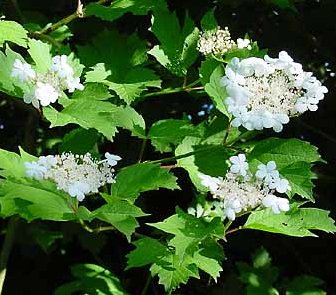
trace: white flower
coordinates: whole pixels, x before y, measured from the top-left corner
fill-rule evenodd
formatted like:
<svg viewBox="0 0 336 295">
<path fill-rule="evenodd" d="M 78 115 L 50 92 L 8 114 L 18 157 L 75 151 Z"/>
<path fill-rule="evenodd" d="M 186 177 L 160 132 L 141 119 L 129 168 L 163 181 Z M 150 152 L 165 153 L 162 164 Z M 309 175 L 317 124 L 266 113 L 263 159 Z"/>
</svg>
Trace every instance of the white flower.
<svg viewBox="0 0 336 295">
<path fill-rule="evenodd" d="M 25 93 L 24 92 L 23 98 L 24 102 L 28 104 L 32 103 L 32 104 L 35 108 L 39 108 L 39 102 L 37 98 L 36 99 L 34 91 L 29 92 Z"/>
<path fill-rule="evenodd" d="M 105 158 L 106 158 L 108 163 L 110 166 L 114 166 L 118 164 L 116 163 L 122 159 L 120 156 L 111 154 L 107 152 L 105 154 Z"/>
<path fill-rule="evenodd" d="M 283 179 L 279 178 L 278 179 L 274 179 L 274 181 L 269 183 L 268 185 L 270 189 L 274 189 L 278 192 L 281 193 L 285 193 L 286 191 L 290 191 L 291 189 L 290 184 L 289 186 L 289 181 L 287 179 Z"/>
<path fill-rule="evenodd" d="M 47 83 L 38 82 L 37 81 L 36 86 L 34 93 L 36 99 L 39 100 L 42 106 L 47 106 L 51 103 L 52 103 L 56 102 L 59 96 L 59 94 L 55 88 L 51 85 Z"/>
<path fill-rule="evenodd" d="M 210 192 L 214 193 L 219 189 L 219 185 L 220 185 L 222 179 L 220 178 L 212 177 L 204 174 L 198 173 L 199 177 L 201 180 L 201 184 L 206 187 L 210 190 Z"/>
<path fill-rule="evenodd" d="M 72 77 L 74 73 L 72 67 L 68 64 L 66 55 L 60 55 L 62 56 L 57 55 L 52 58 L 52 61 L 51 70 L 55 72 L 62 78 L 68 79 L 66 78 L 71 77 Z"/>
<path fill-rule="evenodd" d="M 248 167 L 248 163 L 246 161 L 246 156 L 243 154 L 238 154 L 238 156 L 233 156 L 229 158 L 230 162 L 232 163 L 230 167 L 230 172 L 235 173 L 233 174 L 238 174 L 245 177 L 247 174 Z"/>
<path fill-rule="evenodd" d="M 264 180 L 266 184 L 273 182 L 276 178 L 276 181 L 279 177 L 279 173 L 277 169 L 276 168 L 276 163 L 273 161 L 269 161 L 266 165 L 262 164 L 258 165 L 258 169 L 255 175 L 258 179 L 260 179 Z"/>
<path fill-rule="evenodd" d="M 242 126 L 250 130 L 261 130 L 265 128 L 272 128 L 276 132 L 281 132 L 284 124 L 289 123 L 289 118 L 295 116 L 308 110 L 313 111 L 317 111 L 319 101 L 323 99 L 328 90 L 310 72 L 303 72 L 301 64 L 295 63 L 291 57 L 285 51 L 281 51 L 278 58 L 271 58 L 265 55 L 264 59 L 255 57 L 251 57 L 241 60 L 234 58 L 226 67 L 225 72 L 225 76 L 221 78 L 220 82 L 225 88 L 227 93 L 226 104 L 228 112 L 234 116 L 232 123 L 234 127 Z"/>
<path fill-rule="evenodd" d="M 34 70 L 32 69 L 31 65 L 25 62 L 23 62 L 19 59 L 15 59 L 12 70 L 11 75 L 11 77 L 16 78 L 22 82 L 25 82 L 33 80 L 36 76 L 36 74 Z"/>
<path fill-rule="evenodd" d="M 228 218 L 228 219 L 232 221 L 235 220 L 236 214 L 242 211 L 242 207 L 239 200 L 235 199 L 236 200 L 231 200 L 225 203 L 224 204 L 224 216 Z"/>
<path fill-rule="evenodd" d="M 41 165 L 37 162 L 25 162 L 24 165 L 26 170 L 26 174 L 28 177 L 40 180 L 44 179 L 45 175 L 46 171 L 47 173 L 47 168 Z"/>
<path fill-rule="evenodd" d="M 289 211 L 290 208 L 288 199 L 284 198 L 277 197 L 271 194 L 269 194 L 262 200 L 262 204 L 267 208 L 272 208 L 270 209 L 274 212 L 272 213 L 278 214 L 282 211 L 287 212 L 285 211 Z"/>
<path fill-rule="evenodd" d="M 85 193 L 86 194 L 90 192 L 90 188 L 89 184 L 77 181 L 69 186 L 68 191 L 69 195 L 73 197 L 76 197 L 78 201 L 83 201 L 85 197 Z"/>
<path fill-rule="evenodd" d="M 237 40 L 237 45 L 239 49 L 247 48 L 247 49 L 251 50 L 250 40 L 249 39 L 245 39 L 239 38 Z"/>
<path fill-rule="evenodd" d="M 84 85 L 80 83 L 80 79 L 77 77 L 78 78 L 69 77 L 71 78 L 67 78 L 66 83 L 68 91 L 71 93 L 75 91 L 77 89 L 82 91 L 84 89 Z"/>
<path fill-rule="evenodd" d="M 318 105 L 317 105 L 319 101 L 317 98 L 313 97 L 300 97 L 297 101 L 295 105 L 295 109 L 300 113 L 303 113 L 309 110 L 310 111 L 315 111 L 318 109 Z"/>
<path fill-rule="evenodd" d="M 57 160 L 54 156 L 50 155 L 46 156 L 40 156 L 37 162 L 38 162 L 38 164 L 43 166 L 47 168 L 48 169 L 52 167 L 55 167 L 57 164 Z"/>
</svg>

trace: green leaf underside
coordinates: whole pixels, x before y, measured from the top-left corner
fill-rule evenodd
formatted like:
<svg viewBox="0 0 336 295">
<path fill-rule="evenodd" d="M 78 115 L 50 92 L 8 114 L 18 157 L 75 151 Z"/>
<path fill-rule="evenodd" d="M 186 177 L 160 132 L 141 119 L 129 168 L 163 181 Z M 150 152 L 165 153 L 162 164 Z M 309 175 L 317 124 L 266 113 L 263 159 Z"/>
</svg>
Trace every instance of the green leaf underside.
<svg viewBox="0 0 336 295">
<path fill-rule="evenodd" d="M 176 177 L 170 173 L 167 169 L 160 168 L 160 164 L 142 163 L 141 164 L 137 164 L 124 168 L 117 174 L 116 181 L 112 188 L 112 196 L 120 198 L 129 200 L 134 202 L 141 192 L 162 188 L 171 189 L 177 189 L 179 188 L 176 182 Z"/>
<path fill-rule="evenodd" d="M 333 220 L 328 216 L 329 212 L 321 209 L 313 208 L 295 208 L 286 213 L 275 214 L 269 209 L 252 212 L 243 228 L 260 230 L 292 236 L 300 237 L 309 236 L 317 236 L 310 230 L 320 230 L 326 232 L 331 233 L 336 231 L 336 227 Z"/>
</svg>

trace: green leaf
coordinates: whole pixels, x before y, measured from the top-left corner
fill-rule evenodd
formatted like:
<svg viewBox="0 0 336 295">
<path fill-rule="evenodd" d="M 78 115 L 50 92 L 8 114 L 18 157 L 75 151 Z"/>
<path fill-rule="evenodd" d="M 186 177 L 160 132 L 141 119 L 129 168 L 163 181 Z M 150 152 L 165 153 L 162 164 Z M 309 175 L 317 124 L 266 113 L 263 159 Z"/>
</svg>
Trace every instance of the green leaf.
<svg viewBox="0 0 336 295">
<path fill-rule="evenodd" d="M 294 162 L 294 163 L 283 168 L 279 170 L 280 174 L 284 177 L 289 181 L 291 187 L 291 191 L 289 193 L 290 196 L 297 194 L 313 202 L 314 202 L 314 199 L 312 190 L 314 186 L 311 179 L 315 178 L 315 174 L 311 172 L 311 164 L 306 162 Z"/>
<path fill-rule="evenodd" d="M 142 217 L 147 215 L 139 208 L 132 204 L 127 201 L 116 198 L 109 197 L 109 203 L 100 207 L 96 210 L 92 212 L 94 217 L 104 221 L 113 225 L 119 231 L 126 235 L 129 242 L 131 237 L 138 225 L 140 224 L 136 221 L 136 217 Z"/>
<path fill-rule="evenodd" d="M 18 60 L 24 61 L 24 59 L 20 55 L 15 52 L 11 50 L 9 46 L 6 46 L 5 55 L 1 50 L 0 53 L 0 89 L 1 91 L 13 96 L 22 97 L 22 90 L 21 92 L 19 88 L 16 88 L 16 86 L 23 86 L 24 84 L 12 78 L 11 75 L 12 70 L 15 59 L 20 59 Z"/>
<path fill-rule="evenodd" d="M 198 136 L 200 132 L 190 121 L 184 120 L 169 119 L 165 120 L 161 120 L 154 123 L 150 129 L 148 135 L 150 139 L 152 144 L 161 152 L 171 152 L 173 147 L 182 142 L 183 138 L 187 136 Z"/>
<path fill-rule="evenodd" d="M 36 69 L 40 72 L 44 73 L 48 71 L 52 63 L 52 57 L 50 53 L 51 47 L 50 45 L 39 40 L 31 39 L 29 39 L 28 44 L 29 47 L 28 52 L 35 63 L 36 67 Z"/>
<path fill-rule="evenodd" d="M 325 295 L 328 294 L 324 291 L 320 289 L 320 287 L 323 283 L 323 281 L 317 277 L 305 275 L 301 275 L 303 276 L 296 277 L 293 281 L 291 281 L 287 287 L 286 295 Z"/>
<path fill-rule="evenodd" d="M 33 237 L 36 243 L 47 253 L 49 250 L 57 240 L 63 239 L 64 236 L 62 232 L 55 231 L 51 231 L 41 226 L 36 226 L 36 225 L 32 227 L 30 233 Z"/>
<path fill-rule="evenodd" d="M 69 104 L 60 112 L 58 112 L 50 106 L 43 109 L 44 116 L 51 122 L 51 127 L 62 126 L 72 123 L 77 124 L 86 129 L 94 128 L 110 140 L 115 134 L 117 130 L 116 127 L 120 127 L 131 131 L 133 135 L 143 138 L 145 137 L 145 123 L 142 117 L 132 108 L 127 106 L 128 107 L 117 106 L 111 103 L 102 101 L 83 99 L 71 99 Z"/>
<path fill-rule="evenodd" d="M 122 287 L 119 279 L 112 273 L 108 270 L 104 268 L 97 265 L 91 264 L 79 264 L 71 267 L 71 271 L 73 275 L 77 280 L 65 284 L 59 287 L 55 291 L 54 295 L 61 295 L 84 294 L 111 295 L 109 294 L 118 295 L 127 295 L 126 291 Z"/>
<path fill-rule="evenodd" d="M 216 71 L 217 78 L 219 78 L 219 79 L 223 76 L 224 72 L 219 69 L 215 70 L 221 65 L 219 61 L 210 57 L 206 57 L 206 59 L 202 61 L 201 66 L 199 69 L 199 74 L 201 81 L 202 85 L 204 86 L 210 83 L 210 78 L 212 74 Z M 217 96 L 221 97 L 225 98 L 226 97 L 222 96 L 222 92 L 225 88 L 220 88 L 220 84 L 218 88 L 220 91 L 220 95 Z M 214 94 L 216 91 L 216 87 L 212 87 L 211 86 L 210 91 L 212 94 L 211 89 L 214 88 Z M 217 82 L 213 80 L 213 83 Z M 209 84 L 208 89 L 208 91 L 210 86 Z"/>
<path fill-rule="evenodd" d="M 116 179 L 116 183 L 112 187 L 112 196 L 118 197 L 124 199 L 134 202 L 141 192 L 162 188 L 171 189 L 177 189 L 179 188 L 176 182 L 176 177 L 170 173 L 167 169 L 160 168 L 160 164 L 143 163 L 137 164 L 124 168 L 118 173 Z"/>
<path fill-rule="evenodd" d="M 93 70 L 87 73 L 86 78 L 86 82 L 99 82 L 104 84 L 114 91 L 122 99 L 128 104 L 132 103 L 144 91 L 151 87 L 159 88 L 161 84 L 161 79 L 151 70 L 144 67 L 147 60 L 146 43 L 135 34 L 128 37 L 121 35 L 114 31 L 104 31 L 92 40 L 92 43 L 85 46 L 79 46 L 78 51 L 80 58 L 87 66 L 91 66 Z"/>
<path fill-rule="evenodd" d="M 295 12 L 298 12 L 295 6 L 292 2 L 291 0 L 271 0 L 272 3 L 283 9 L 287 9 L 291 10 Z"/>
<path fill-rule="evenodd" d="M 28 38 L 27 34 L 28 32 L 18 23 L 13 21 L 1 20 L 0 21 L 0 47 L 2 47 L 5 41 L 9 41 L 23 47 L 27 47 L 27 42 Z"/>
<path fill-rule="evenodd" d="M 185 18 L 183 26 L 181 28 L 176 14 L 168 11 L 159 10 L 161 11 L 155 11 L 152 20 L 152 25 L 151 30 L 159 40 L 161 44 L 153 47 L 148 53 L 155 57 L 157 61 L 177 76 L 184 76 L 187 72 L 188 68 L 195 62 L 198 55 L 197 46 L 199 31 L 195 26 L 193 22 L 187 14 Z"/>
<path fill-rule="evenodd" d="M 188 260 L 184 260 L 181 262 L 178 256 L 171 253 L 165 256 L 162 260 L 163 264 L 167 264 L 170 266 L 162 266 L 161 262 L 160 265 L 154 264 L 150 268 L 152 276 L 157 275 L 159 276 L 159 283 L 165 286 L 165 291 L 169 293 L 174 290 L 181 284 L 186 284 L 190 277 L 199 278 L 198 271 L 196 265 L 190 264 Z"/>
<path fill-rule="evenodd" d="M 253 229 L 299 237 L 310 236 L 317 236 L 310 230 L 319 230 L 331 233 L 336 232 L 336 227 L 333 220 L 328 216 L 329 212 L 321 209 L 313 208 L 295 208 L 285 213 L 275 214 L 269 209 L 252 212 L 244 226 L 244 228 Z"/>
<path fill-rule="evenodd" d="M 213 9 L 209 11 L 202 17 L 201 22 L 201 26 L 203 31 L 216 31 L 218 27 L 218 24 L 214 14 L 214 9 Z"/>
<path fill-rule="evenodd" d="M 255 171 L 258 165 L 262 163 L 265 164 L 269 161 L 275 161 L 278 169 L 281 169 L 296 162 L 305 162 L 310 163 L 322 160 L 321 159 L 317 151 L 317 148 L 311 145 L 307 142 L 296 139 L 290 139 L 270 138 L 258 142 L 248 156 L 248 160 L 251 170 Z"/>
<path fill-rule="evenodd" d="M 192 260 L 195 265 L 200 269 L 207 273 L 208 273 L 216 282 L 218 277 L 219 278 L 221 270 L 222 271 L 223 270 L 218 261 L 212 258 L 206 257 L 208 256 L 203 256 L 200 252 L 196 252 L 193 256 Z"/>
<path fill-rule="evenodd" d="M 180 210 L 178 210 L 176 215 L 171 216 L 162 222 L 148 224 L 167 233 L 175 235 L 170 241 L 169 245 L 174 247 L 177 256 L 183 259 L 186 254 L 193 253 L 195 249 L 199 246 L 200 242 L 206 239 L 211 237 L 215 237 L 222 238 L 224 231 L 224 227 L 222 221 L 218 218 L 214 218 L 211 222 L 207 222 L 202 219 L 195 217 Z"/>
<path fill-rule="evenodd" d="M 85 79 L 86 83 L 91 82 L 104 82 L 107 77 L 111 75 L 111 71 L 110 70 L 106 70 L 104 63 L 99 63 L 91 67 L 92 71 L 88 71 L 85 76 Z"/>
<path fill-rule="evenodd" d="M 231 118 L 231 116 L 226 109 L 225 100 L 227 96 L 225 88 L 221 86 L 220 81 L 221 79 L 224 75 L 224 69 L 222 65 L 218 65 L 213 72 L 210 77 L 210 82 L 206 83 L 204 88 L 207 94 L 209 95 L 217 109 L 228 117 Z M 201 67 L 201 75 L 207 76 L 208 66 L 207 64 L 207 67 L 202 69 Z M 205 77 L 204 80 L 208 80 Z"/>
<path fill-rule="evenodd" d="M 60 153 L 65 152 L 71 152 L 75 154 L 84 154 L 91 151 L 96 144 L 98 137 L 98 136 L 97 132 L 93 129 L 88 129 L 88 130 L 80 128 L 78 128 L 71 131 L 65 135 L 61 144 L 59 148 Z"/>
<path fill-rule="evenodd" d="M 71 100 L 76 99 L 101 100 L 106 100 L 112 96 L 109 91 L 107 87 L 105 85 L 98 83 L 87 83 L 85 86 L 84 90 L 80 91 L 79 90 L 75 91 L 71 98 Z"/>
<path fill-rule="evenodd" d="M 137 248 L 130 252 L 127 256 L 127 269 L 144 266 L 150 264 L 154 263 L 158 265 L 164 264 L 163 261 L 164 257 L 170 253 L 166 246 L 162 244 L 157 240 L 152 238 L 146 237 L 147 238 L 142 238 L 132 243 Z"/>
<path fill-rule="evenodd" d="M 238 262 L 237 267 L 240 273 L 240 279 L 243 283 L 247 285 L 246 289 L 244 294 L 251 295 L 267 294 L 268 295 L 279 295 L 279 293 L 273 286 L 277 279 L 279 275 L 278 268 L 271 266 L 271 259 L 268 252 L 264 248 L 260 248 L 254 255 L 253 260 L 253 265 L 251 266 L 244 262 Z"/>
<path fill-rule="evenodd" d="M 4 177 L 8 177 L 10 176 L 19 178 L 21 177 L 25 177 L 25 173 L 24 162 L 18 154 L 1 149 L 0 150 L 0 175 Z"/>
<path fill-rule="evenodd" d="M 70 196 L 63 192 L 57 189 L 54 183 L 47 181 L 40 182 L 38 181 L 28 179 L 24 180 L 9 179 L 0 182 L 0 215 L 3 217 L 8 217 L 18 213 L 21 217 L 30 221 L 35 219 L 39 219 L 57 221 L 67 221 L 77 219 L 71 206 Z"/>
<path fill-rule="evenodd" d="M 86 8 L 86 15 L 94 15 L 104 20 L 112 21 L 121 17 L 126 13 L 131 13 L 135 15 L 147 15 L 148 11 L 159 9 L 165 10 L 167 7 L 166 2 L 162 0 L 137 0 L 136 2 L 132 0 L 117 0 L 112 2 L 111 6 L 105 6 L 94 3 L 90 3 Z"/>
<path fill-rule="evenodd" d="M 312 189 L 314 184 L 310 181 L 316 176 L 310 171 L 312 162 L 321 161 L 320 155 L 318 153 L 317 148 L 306 142 L 296 139 L 287 139 L 271 138 L 258 142 L 248 156 L 248 160 L 250 168 L 253 174 L 256 171 L 259 164 L 265 164 L 269 161 L 275 161 L 277 168 L 282 176 L 286 178 L 290 183 L 292 191 L 288 192 L 288 196 L 292 196 L 296 193 L 305 198 L 314 201 Z"/>
<path fill-rule="evenodd" d="M 181 144 L 177 147 L 175 151 L 175 155 L 178 156 L 190 153 L 190 156 L 179 159 L 177 161 L 178 166 L 183 168 L 187 170 L 192 181 L 198 190 L 203 191 L 207 191 L 204 186 L 201 185 L 201 181 L 199 177 L 200 173 L 206 174 L 212 176 L 225 176 L 228 167 L 227 162 L 229 155 L 227 149 L 221 145 L 217 145 L 201 144 L 201 139 L 194 137 L 185 137 Z"/>
</svg>

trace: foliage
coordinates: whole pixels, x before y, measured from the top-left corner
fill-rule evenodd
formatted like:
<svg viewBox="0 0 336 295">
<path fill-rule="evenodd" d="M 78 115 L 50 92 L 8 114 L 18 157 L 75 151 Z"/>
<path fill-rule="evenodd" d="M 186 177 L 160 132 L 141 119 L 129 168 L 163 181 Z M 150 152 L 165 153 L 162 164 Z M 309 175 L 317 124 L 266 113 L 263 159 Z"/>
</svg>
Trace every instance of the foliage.
<svg viewBox="0 0 336 295">
<path fill-rule="evenodd" d="M 149 267 L 149 276 L 158 278 L 166 293 L 170 294 L 193 278 L 209 277 L 216 283 L 224 269 L 224 247 L 230 247 L 226 235 L 239 230 L 255 230 L 296 237 L 317 237 L 317 231 L 336 233 L 336 227 L 328 211 L 306 204 L 315 202 L 313 181 L 317 176 L 312 168 L 317 163 L 323 163 L 317 148 L 305 141 L 293 138 L 276 137 L 271 133 L 234 127 L 232 111 L 228 108 L 229 92 L 222 77 L 229 74 L 226 65 L 236 58 L 263 57 L 267 51 L 259 49 L 257 42 L 251 42 L 251 48 L 235 48 L 219 56 L 212 54 L 200 58 L 198 49 L 201 31 L 216 32 L 218 25 L 214 9 L 209 10 L 199 23 L 187 12 L 182 14 L 171 10 L 165 0 L 115 0 L 87 4 L 84 11 L 86 17 L 94 16 L 104 25 L 87 40 L 77 39 L 76 29 L 67 24 L 80 16 L 80 12 L 44 28 L 38 23 L 20 23 L 9 20 L 0 20 L 0 89 L 6 99 L 22 105 L 30 117 L 22 131 L 29 134 L 31 118 L 37 118 L 39 126 L 33 126 L 42 137 L 31 146 L 25 141 L 19 149 L 20 154 L 0 148 L 0 215 L 2 219 L 19 217 L 29 222 L 33 239 L 47 252 L 56 241 L 67 242 L 64 232 L 34 226 L 35 222 L 76 226 L 87 231 L 95 241 L 105 232 L 113 231 L 133 247 L 127 254 L 126 276 L 129 269 Z M 290 209 L 275 212 L 260 201 L 256 206 L 236 212 L 237 221 L 217 212 L 227 210 L 225 197 L 210 190 L 216 201 L 206 195 L 209 190 L 201 174 L 223 180 L 232 172 L 232 157 L 246 153 L 251 178 L 265 164 L 274 161 L 282 179 L 288 180 L 291 189 L 286 191 Z M 98 190 L 85 194 L 84 202 L 78 196 L 78 191 L 88 183 L 75 183 L 71 190 L 65 192 L 53 178 L 38 177 L 29 171 L 29 164 L 38 164 L 42 171 L 41 156 L 49 154 L 71 153 L 82 156 L 89 153 L 98 165 L 108 165 L 115 175 Z M 254 257 L 252 266 L 243 262 L 237 264 L 241 281 L 246 287 L 246 294 L 279 294 L 284 289 L 287 295 L 310 294 L 326 294 L 320 289 L 321 281 L 313 277 L 301 276 L 286 284 L 285 289 L 278 288 L 279 269 L 271 265 L 271 257 L 262 248 Z M 70 269 L 76 280 L 59 286 L 55 291 L 56 295 L 80 293 L 91 294 L 127 294 L 116 275 L 109 271 L 95 253 L 100 266 L 93 264 L 77 264 Z M 184 92 L 208 109 L 193 120 L 185 111 L 172 116 L 151 120 L 148 115 L 158 112 L 153 97 L 165 105 L 166 94 L 177 94 L 182 102 Z M 165 196 L 169 189 L 169 196 L 187 196 L 188 204 L 181 199 L 177 200 L 175 212 L 157 219 L 157 211 L 147 204 L 152 202 L 149 193 Z M 58 95 L 55 102 L 36 108 L 27 105 L 31 96 L 39 96 L 38 83 L 53 86 Z M 75 88 L 52 83 L 57 75 L 65 75 L 57 66 L 62 57 L 66 60 L 66 70 L 79 79 Z M 146 19 L 143 29 L 138 31 L 118 30 L 114 23 L 125 21 L 125 16 Z M 295 11 L 294 1 L 274 1 L 274 5 Z M 15 73 L 16 64 L 27 66 L 25 70 L 31 77 Z M 121 152 L 123 159 L 110 154 L 113 149 Z M 72 178 L 64 160 L 65 178 Z M 53 133 L 59 135 L 55 143 L 49 143 Z M 185 211 L 190 204 L 195 204 L 197 209 Z M 63 83 L 76 83 L 65 76 Z M 80 166 L 84 160 L 79 156 L 75 156 Z M 277 188 L 271 188 L 270 194 L 274 194 Z M 239 175 L 241 183 L 245 175 Z"/>
</svg>

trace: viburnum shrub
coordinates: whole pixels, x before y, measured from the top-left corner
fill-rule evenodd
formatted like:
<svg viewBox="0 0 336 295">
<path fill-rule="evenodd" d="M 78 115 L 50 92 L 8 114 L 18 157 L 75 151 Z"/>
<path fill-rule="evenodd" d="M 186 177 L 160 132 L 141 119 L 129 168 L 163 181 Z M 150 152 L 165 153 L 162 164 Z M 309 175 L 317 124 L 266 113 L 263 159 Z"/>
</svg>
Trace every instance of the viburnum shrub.
<svg viewBox="0 0 336 295">
<path fill-rule="evenodd" d="M 315 112 L 328 90 L 304 65 L 294 61 L 295 52 L 280 51 L 277 56 L 270 56 L 245 35 L 233 40 L 228 27 L 219 27 L 212 10 L 205 14 L 199 26 L 187 14 L 180 20 L 163 0 L 118 0 L 93 2 L 85 7 L 79 2 L 77 12 L 71 16 L 37 30 L 6 19 L 0 20 L 0 90 L 14 100 L 21 100 L 29 110 L 38 113 L 41 119 L 50 122 L 50 128 L 64 127 L 67 133 L 62 143 L 66 148 L 55 154 L 47 154 L 43 148 L 38 149 L 38 156 L 30 155 L 23 143 L 18 153 L 0 150 L 0 217 L 10 219 L 3 249 L 4 261 L 8 258 L 18 217 L 31 221 L 37 219 L 58 222 L 74 222 L 96 236 L 105 231 L 118 231 L 134 246 L 127 256 L 126 269 L 149 266 L 150 276 L 157 277 L 167 293 L 171 293 L 190 278 L 199 278 L 201 272 L 205 272 L 216 281 L 222 272 L 223 246 L 230 247 L 225 236 L 239 230 L 257 230 L 298 237 L 315 236 L 315 230 L 335 232 L 336 228 L 327 211 L 311 206 L 314 201 L 312 180 L 315 176 L 311 169 L 315 162 L 322 161 L 316 147 L 298 139 L 285 139 L 278 137 L 291 119 L 310 111 Z M 137 200 L 142 193 L 157 189 L 180 190 L 178 177 L 173 173 L 175 168 L 182 168 L 187 172 L 194 190 L 193 200 L 187 208 L 176 204 L 176 213 L 163 220 L 153 223 L 141 223 L 141 218 L 154 212 L 144 211 Z M 162 119 L 149 126 L 137 109 L 138 103 L 153 97 L 186 91 L 196 99 L 200 97 L 209 99 L 197 121 L 190 117 Z M 94 16 L 111 23 L 127 13 L 138 15 L 150 15 L 151 24 L 144 40 L 135 31 L 127 36 L 111 29 L 100 32 L 89 42 L 83 45 L 68 42 L 72 35 L 67 25 L 73 19 Z M 118 279 L 102 265 L 76 265 L 72 270 L 78 281 L 61 286 L 54 293 L 90 292 L 91 288 L 102 294 L 126 294 Z M 118 146 L 116 135 L 121 128 L 130 131 L 129 136 L 139 138 L 139 161 L 133 163 L 124 153 L 121 158 L 105 146 Z M 144 151 L 151 145 L 156 151 L 157 158 L 143 160 Z M 239 267 L 241 274 L 250 271 L 246 264 Z M 4 280 L 5 267 L 2 271 L 1 287 Z M 95 135 L 92 143 L 90 136 L 92 130 Z"/>
</svg>

